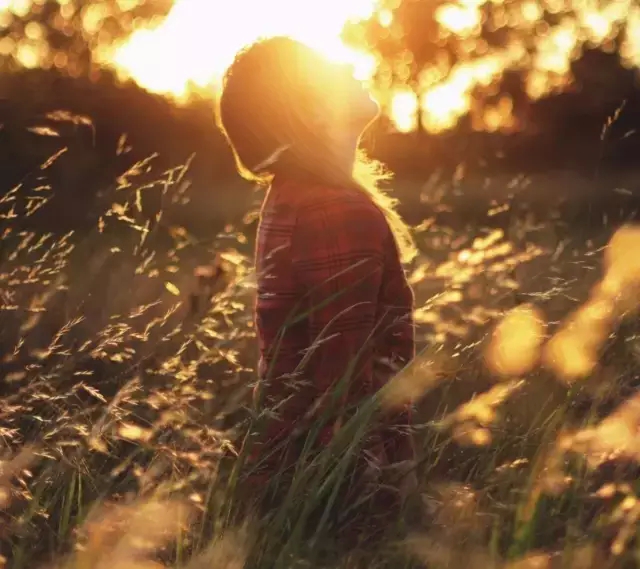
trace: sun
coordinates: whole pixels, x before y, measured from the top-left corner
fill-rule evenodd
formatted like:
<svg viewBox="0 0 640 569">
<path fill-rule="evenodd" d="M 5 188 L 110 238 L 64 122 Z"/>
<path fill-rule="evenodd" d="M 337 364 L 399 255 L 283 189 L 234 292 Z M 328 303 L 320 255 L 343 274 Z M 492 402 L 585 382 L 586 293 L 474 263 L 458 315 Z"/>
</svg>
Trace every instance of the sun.
<svg viewBox="0 0 640 569">
<path fill-rule="evenodd" d="M 283 35 L 302 41 L 331 59 L 353 64 L 359 77 L 365 79 L 373 73 L 377 61 L 371 54 L 350 48 L 341 39 L 344 27 L 350 21 L 367 19 L 375 13 L 378 0 L 176 0 L 166 18 L 156 27 L 138 29 L 124 43 L 101 51 L 97 58 L 115 69 L 122 78 L 130 78 L 149 91 L 170 95 L 183 100 L 196 91 L 214 89 L 236 53 L 243 47 L 261 38 Z"/>
</svg>

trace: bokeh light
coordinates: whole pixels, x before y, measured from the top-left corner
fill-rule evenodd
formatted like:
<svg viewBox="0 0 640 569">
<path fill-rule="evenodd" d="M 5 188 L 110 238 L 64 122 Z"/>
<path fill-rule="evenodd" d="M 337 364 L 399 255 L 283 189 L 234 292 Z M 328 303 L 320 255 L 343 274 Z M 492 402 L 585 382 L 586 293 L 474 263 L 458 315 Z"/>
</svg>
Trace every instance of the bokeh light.
<svg viewBox="0 0 640 569">
<path fill-rule="evenodd" d="M 89 47 L 92 68 L 109 67 L 122 79 L 131 79 L 147 90 L 172 97 L 178 104 L 187 103 L 193 95 L 212 97 L 221 74 L 239 49 L 261 37 L 284 34 L 306 42 L 333 59 L 353 63 L 359 78 L 369 80 L 376 95 L 398 131 L 409 132 L 421 128 L 436 134 L 453 128 L 467 115 L 474 130 L 511 131 L 526 126 L 518 109 L 501 84 L 507 72 L 515 71 L 523 77 L 525 93 L 532 102 L 572 86 L 572 64 L 588 49 L 599 48 L 607 52 L 617 51 L 623 65 L 632 69 L 640 65 L 640 7 L 632 0 L 547 0 L 506 3 L 502 0 L 465 0 L 438 4 L 431 13 L 436 33 L 427 40 L 433 52 L 428 63 L 420 63 L 409 49 L 404 48 L 391 58 L 381 56 L 370 33 L 374 29 L 381 42 L 394 41 L 403 44 L 406 31 L 397 17 L 401 2 L 377 0 L 302 2 L 294 0 L 240 0 L 224 3 L 218 0 L 164 0 L 152 3 L 142 0 L 95 0 L 87 3 L 76 0 L 0 0 L 0 55 L 9 56 L 22 68 L 62 68 L 74 77 L 82 73 L 83 59 L 75 50 L 61 49 L 51 41 L 51 30 L 69 37 L 77 33 Z M 58 10 L 45 26 L 29 17 L 56 3 Z M 489 40 L 489 36 L 500 36 L 500 41 Z"/>
</svg>

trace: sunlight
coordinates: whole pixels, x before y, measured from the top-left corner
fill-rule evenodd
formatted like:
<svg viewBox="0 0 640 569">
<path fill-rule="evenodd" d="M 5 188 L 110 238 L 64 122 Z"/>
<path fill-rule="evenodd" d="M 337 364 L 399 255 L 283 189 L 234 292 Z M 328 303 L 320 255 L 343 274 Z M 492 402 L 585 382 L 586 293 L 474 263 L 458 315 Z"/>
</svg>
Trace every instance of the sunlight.
<svg viewBox="0 0 640 569">
<path fill-rule="evenodd" d="M 349 21 L 370 18 L 375 12 L 376 0 L 332 0 L 325 2 L 310 3 L 297 0 L 240 0 L 222 3 L 216 0 L 177 0 L 165 20 L 156 27 L 139 29 L 122 44 L 100 54 L 102 61 L 115 67 L 121 76 L 133 78 L 139 85 L 151 91 L 168 94 L 183 100 L 194 90 L 212 90 L 239 50 L 260 38 L 284 35 L 303 41 L 333 60 L 354 64 L 357 77 L 365 80 L 374 71 L 376 63 L 372 55 L 348 48 L 341 39 L 343 29 Z"/>
<path fill-rule="evenodd" d="M 640 9 L 633 0 L 609 0 L 599 3 L 592 0 L 524 0 L 516 6 L 485 0 L 444 1 L 435 10 L 437 53 L 418 70 L 416 55 L 404 49 L 391 60 L 382 60 L 357 28 L 353 46 L 344 42 L 345 27 L 351 22 L 377 21 L 384 38 L 402 39 L 404 25 L 395 12 L 399 4 L 383 4 L 378 0 L 233 0 L 163 0 L 163 5 L 170 7 L 166 16 L 149 19 L 132 18 L 126 12 L 136 6 L 145 4 L 145 0 L 118 0 L 116 8 L 109 8 L 106 2 L 85 3 L 74 0 L 57 0 L 59 7 L 55 25 L 80 32 L 91 45 L 93 65 L 114 70 L 120 80 L 132 80 L 146 90 L 169 97 L 177 104 L 186 104 L 195 96 L 214 97 L 219 80 L 238 51 L 260 38 L 285 35 L 304 42 L 333 60 L 353 64 L 355 77 L 368 82 L 379 73 L 383 80 L 370 83 L 397 131 L 410 132 L 421 128 L 435 134 L 455 128 L 465 116 L 473 130 L 510 131 L 525 127 L 526 110 L 513 102 L 501 83 L 509 71 L 522 73 L 526 93 L 532 101 L 566 90 L 573 82 L 572 66 L 588 47 L 618 52 L 624 66 L 631 68 L 640 66 Z M 0 56 L 11 56 L 23 69 L 63 69 L 72 77 L 83 75 L 83 58 L 50 45 L 48 31 L 34 20 L 0 38 Z M 10 30 L 13 21 L 41 11 L 43 0 L 0 0 L 0 30 Z M 114 43 L 108 21 L 121 17 L 127 37 Z M 493 45 L 486 41 L 486 30 L 507 32 L 503 45 Z M 552 25 L 544 22 L 543 13 L 566 14 Z"/>
<path fill-rule="evenodd" d="M 409 90 L 400 90 L 394 94 L 391 103 L 391 113 L 396 128 L 401 132 L 407 133 L 415 130 L 417 126 L 419 105 L 418 100 L 414 92 Z"/>
</svg>

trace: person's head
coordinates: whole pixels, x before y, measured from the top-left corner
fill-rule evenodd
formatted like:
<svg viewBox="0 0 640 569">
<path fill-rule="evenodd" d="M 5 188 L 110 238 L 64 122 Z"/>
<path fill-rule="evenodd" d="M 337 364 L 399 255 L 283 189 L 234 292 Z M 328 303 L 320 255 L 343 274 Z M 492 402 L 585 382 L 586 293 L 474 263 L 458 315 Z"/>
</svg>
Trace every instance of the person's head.
<svg viewBox="0 0 640 569">
<path fill-rule="evenodd" d="M 241 174 L 250 179 L 272 175 L 285 168 L 302 173 L 320 175 L 322 167 L 351 171 L 361 133 L 378 115 L 378 107 L 360 82 L 355 79 L 351 66 L 333 63 L 306 45 L 286 37 L 276 37 L 257 42 L 239 53 L 225 75 L 219 100 L 219 121 L 233 149 Z M 272 160 L 282 150 L 283 154 L 281 160 Z"/>
<path fill-rule="evenodd" d="M 218 102 L 218 124 L 232 147 L 239 173 L 248 180 L 264 184 L 270 183 L 274 177 L 298 177 L 332 184 L 354 186 L 367 193 L 385 214 L 396 237 L 401 254 L 406 261 L 415 255 L 415 248 L 409 229 L 395 210 L 395 200 L 378 189 L 378 182 L 389 177 L 379 163 L 370 160 L 357 148 L 361 135 L 379 114 L 378 106 L 360 82 L 355 79 L 351 66 L 332 63 L 308 46 L 287 37 L 276 37 L 259 41 L 240 52 L 225 74 Z"/>
</svg>

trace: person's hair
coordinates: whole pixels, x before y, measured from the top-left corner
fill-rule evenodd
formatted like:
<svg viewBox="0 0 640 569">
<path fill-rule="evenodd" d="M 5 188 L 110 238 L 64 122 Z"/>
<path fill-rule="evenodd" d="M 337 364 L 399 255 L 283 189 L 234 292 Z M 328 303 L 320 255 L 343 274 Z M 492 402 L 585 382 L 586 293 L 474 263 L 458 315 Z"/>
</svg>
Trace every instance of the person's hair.
<svg viewBox="0 0 640 569">
<path fill-rule="evenodd" d="M 394 235 L 403 261 L 410 261 L 416 255 L 416 247 L 409 228 L 396 211 L 397 200 L 382 191 L 380 184 L 390 179 L 392 174 L 379 162 L 369 159 L 363 150 L 357 151 L 352 171 L 345 171 L 344 160 L 321 136 L 317 136 L 316 113 L 322 108 L 323 88 L 309 83 L 308 56 L 310 51 L 308 47 L 290 38 L 278 37 L 259 41 L 239 52 L 223 78 L 221 94 L 218 99 L 217 123 L 232 149 L 238 171 L 243 178 L 267 187 L 275 177 L 295 177 L 341 186 L 354 187 L 366 193 L 384 214 Z"/>
</svg>

